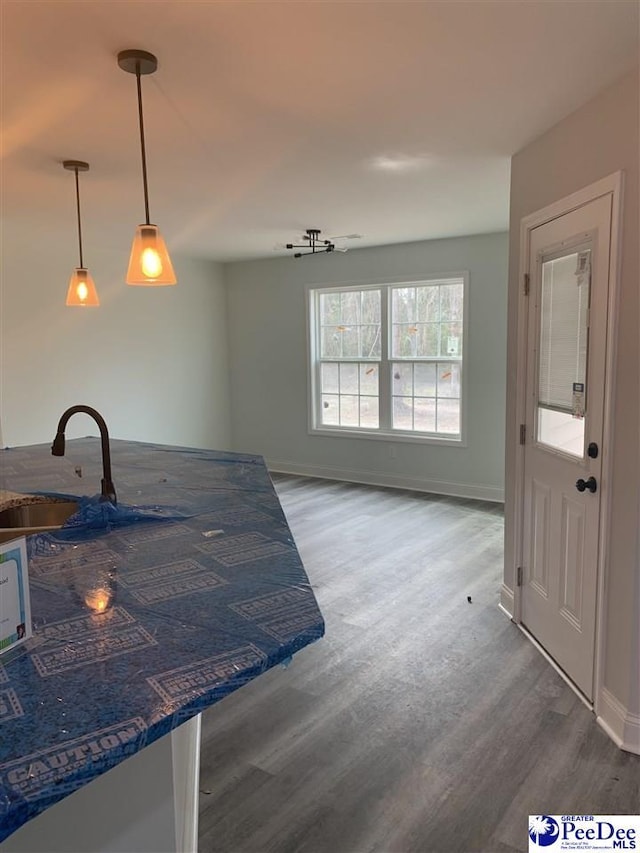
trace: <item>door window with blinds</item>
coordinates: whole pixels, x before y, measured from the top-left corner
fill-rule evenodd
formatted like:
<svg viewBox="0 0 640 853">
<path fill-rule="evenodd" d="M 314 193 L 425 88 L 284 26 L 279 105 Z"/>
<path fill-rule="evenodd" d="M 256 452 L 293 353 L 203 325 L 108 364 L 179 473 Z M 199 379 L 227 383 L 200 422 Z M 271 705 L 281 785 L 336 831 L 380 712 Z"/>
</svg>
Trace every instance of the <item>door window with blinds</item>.
<svg viewBox="0 0 640 853">
<path fill-rule="evenodd" d="M 582 458 L 584 454 L 584 420 L 588 392 L 587 383 L 587 360 L 591 259 L 591 249 L 587 244 L 564 254 L 541 258 L 540 305 L 540 320 L 538 358 L 537 435 L 538 442 L 565 453 Z"/>
</svg>

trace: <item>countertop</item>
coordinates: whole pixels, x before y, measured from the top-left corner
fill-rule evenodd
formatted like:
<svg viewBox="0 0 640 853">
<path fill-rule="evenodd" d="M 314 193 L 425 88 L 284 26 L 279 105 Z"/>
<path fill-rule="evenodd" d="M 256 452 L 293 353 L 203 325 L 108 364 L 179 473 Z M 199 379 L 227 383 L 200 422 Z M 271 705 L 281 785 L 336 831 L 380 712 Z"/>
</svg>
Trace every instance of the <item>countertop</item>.
<svg viewBox="0 0 640 853">
<path fill-rule="evenodd" d="M 119 509 L 86 499 L 61 531 L 27 537 L 34 637 L 0 659 L 0 841 L 36 815 L 163 735 L 325 634 L 322 616 L 262 458 L 257 456 L 112 440 L 112 469 Z M 98 491 L 102 471 L 99 438 L 68 440 L 65 458 L 52 457 L 49 444 L 0 450 L 0 493 L 44 493 L 80 498 Z"/>
</svg>

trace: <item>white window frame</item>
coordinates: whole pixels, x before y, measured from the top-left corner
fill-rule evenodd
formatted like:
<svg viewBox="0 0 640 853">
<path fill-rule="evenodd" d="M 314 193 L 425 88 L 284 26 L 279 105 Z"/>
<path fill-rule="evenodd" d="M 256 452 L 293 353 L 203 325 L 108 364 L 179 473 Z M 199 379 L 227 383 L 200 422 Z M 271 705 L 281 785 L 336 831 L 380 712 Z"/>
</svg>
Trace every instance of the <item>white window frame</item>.
<svg viewBox="0 0 640 853">
<path fill-rule="evenodd" d="M 448 271 L 442 273 L 399 278 L 393 277 L 355 281 L 306 284 L 305 291 L 308 374 L 308 431 L 309 435 L 356 438 L 437 445 L 460 448 L 467 447 L 467 432 L 469 349 L 469 271 Z M 463 279 L 463 312 L 462 357 L 460 364 L 460 435 L 452 435 L 398 430 L 391 427 L 392 390 L 391 365 L 393 361 L 416 363 L 421 359 L 389 359 L 391 329 L 389 309 L 392 288 L 400 286 L 417 286 L 437 281 L 441 282 L 449 278 Z M 361 291 L 368 289 L 382 289 L 381 303 L 382 345 L 381 360 L 375 362 L 379 367 L 380 421 L 379 428 L 354 427 L 322 425 L 320 409 L 320 369 L 318 323 L 319 295 L 333 291 Z M 361 362 L 367 359 L 353 358 L 352 362 Z M 386 414 L 388 422 L 384 422 Z M 441 361 L 449 360 L 443 357 Z"/>
</svg>

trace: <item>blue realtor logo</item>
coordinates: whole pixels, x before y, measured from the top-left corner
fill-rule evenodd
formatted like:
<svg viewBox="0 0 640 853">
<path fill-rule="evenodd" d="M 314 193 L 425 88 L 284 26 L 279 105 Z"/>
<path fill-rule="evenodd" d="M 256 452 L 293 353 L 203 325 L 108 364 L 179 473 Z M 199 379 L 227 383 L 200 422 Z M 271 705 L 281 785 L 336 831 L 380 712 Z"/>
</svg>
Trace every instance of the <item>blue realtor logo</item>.
<svg viewBox="0 0 640 853">
<path fill-rule="evenodd" d="M 532 841 L 541 847 L 546 847 L 551 845 L 557 841 L 559 837 L 559 828 L 558 824 L 554 818 L 546 815 L 537 815 L 530 818 L 529 823 L 529 835 Z"/>
</svg>

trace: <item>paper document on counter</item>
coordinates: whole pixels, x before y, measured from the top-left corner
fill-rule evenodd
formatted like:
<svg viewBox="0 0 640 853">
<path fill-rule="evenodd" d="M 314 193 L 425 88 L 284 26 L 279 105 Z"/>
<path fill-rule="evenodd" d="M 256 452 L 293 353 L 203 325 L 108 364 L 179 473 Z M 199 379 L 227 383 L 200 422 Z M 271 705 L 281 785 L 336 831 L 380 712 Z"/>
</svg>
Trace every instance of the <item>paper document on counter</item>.
<svg viewBox="0 0 640 853">
<path fill-rule="evenodd" d="M 26 542 L 24 537 L 0 544 L 0 655 L 26 641 L 32 635 Z"/>
</svg>

